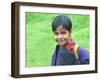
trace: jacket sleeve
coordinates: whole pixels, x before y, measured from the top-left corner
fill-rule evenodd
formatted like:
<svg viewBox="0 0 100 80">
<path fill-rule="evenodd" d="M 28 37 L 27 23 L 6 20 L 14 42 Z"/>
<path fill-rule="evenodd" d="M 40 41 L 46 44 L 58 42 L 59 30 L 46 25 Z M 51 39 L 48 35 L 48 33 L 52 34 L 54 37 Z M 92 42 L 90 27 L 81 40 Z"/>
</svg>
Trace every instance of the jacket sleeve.
<svg viewBox="0 0 100 80">
<path fill-rule="evenodd" d="M 90 54 L 87 50 L 79 47 L 78 49 L 78 53 L 80 64 L 89 64 L 90 58 L 89 54 L 90 56 Z"/>
</svg>

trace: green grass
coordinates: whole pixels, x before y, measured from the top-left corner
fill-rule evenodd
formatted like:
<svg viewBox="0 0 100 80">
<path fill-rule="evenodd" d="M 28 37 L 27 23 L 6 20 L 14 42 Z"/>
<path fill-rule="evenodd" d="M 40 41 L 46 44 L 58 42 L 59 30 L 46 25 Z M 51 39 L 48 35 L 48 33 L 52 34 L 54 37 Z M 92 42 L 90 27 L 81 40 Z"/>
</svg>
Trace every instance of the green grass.
<svg viewBox="0 0 100 80">
<path fill-rule="evenodd" d="M 24 66 L 29 67 L 33 67 L 46 66 L 50 66 L 51 62 L 51 60 L 54 48 L 55 48 L 56 42 L 54 41 L 53 34 L 51 29 L 51 25 L 52 21 L 54 18 L 54 17 L 58 15 L 58 14 L 37 13 L 31 13 L 27 12 L 25 18 L 26 16 L 26 38 L 25 36 L 26 44 L 25 42 L 26 46 L 25 45 L 26 49 L 25 50 L 26 54 L 26 65 Z M 83 15 L 66 15 L 69 16 L 71 18 L 73 25 L 72 36 L 75 40 L 80 46 L 89 50 L 89 16 Z"/>
</svg>

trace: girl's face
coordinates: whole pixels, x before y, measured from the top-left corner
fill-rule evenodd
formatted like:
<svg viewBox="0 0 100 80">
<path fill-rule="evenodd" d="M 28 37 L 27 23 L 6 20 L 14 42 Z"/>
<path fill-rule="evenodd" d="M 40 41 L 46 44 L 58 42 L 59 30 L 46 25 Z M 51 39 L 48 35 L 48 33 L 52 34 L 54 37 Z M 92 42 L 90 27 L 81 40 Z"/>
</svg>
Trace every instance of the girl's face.
<svg viewBox="0 0 100 80">
<path fill-rule="evenodd" d="M 67 44 L 68 41 L 70 37 L 70 35 L 69 31 L 65 29 L 61 26 L 59 26 L 56 30 L 55 32 L 54 30 L 54 36 L 56 41 L 58 45 L 63 46 L 66 44 Z"/>
</svg>

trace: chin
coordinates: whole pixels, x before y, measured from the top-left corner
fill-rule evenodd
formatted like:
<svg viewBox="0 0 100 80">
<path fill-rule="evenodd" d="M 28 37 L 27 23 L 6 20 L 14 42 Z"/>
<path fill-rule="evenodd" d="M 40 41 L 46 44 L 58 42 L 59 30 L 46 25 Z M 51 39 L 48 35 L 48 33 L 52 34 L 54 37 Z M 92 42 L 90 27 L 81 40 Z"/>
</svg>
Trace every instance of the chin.
<svg viewBox="0 0 100 80">
<path fill-rule="evenodd" d="M 59 44 L 60 46 L 64 46 L 66 44 Z"/>
</svg>

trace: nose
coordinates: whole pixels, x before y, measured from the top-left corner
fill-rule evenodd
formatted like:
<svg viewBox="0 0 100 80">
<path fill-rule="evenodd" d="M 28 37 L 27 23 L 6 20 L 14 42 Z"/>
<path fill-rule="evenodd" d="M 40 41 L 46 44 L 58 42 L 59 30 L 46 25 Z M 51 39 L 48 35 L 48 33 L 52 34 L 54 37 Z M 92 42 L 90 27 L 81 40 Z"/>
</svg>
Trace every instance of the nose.
<svg viewBox="0 0 100 80">
<path fill-rule="evenodd" d="M 60 35 L 59 33 L 57 36 L 58 39 L 61 39 L 62 37 L 61 33 Z"/>
</svg>

